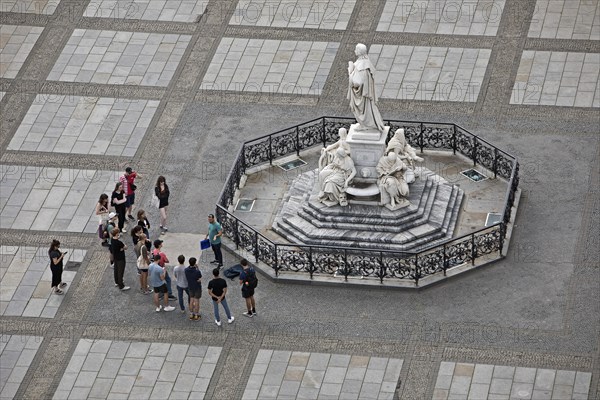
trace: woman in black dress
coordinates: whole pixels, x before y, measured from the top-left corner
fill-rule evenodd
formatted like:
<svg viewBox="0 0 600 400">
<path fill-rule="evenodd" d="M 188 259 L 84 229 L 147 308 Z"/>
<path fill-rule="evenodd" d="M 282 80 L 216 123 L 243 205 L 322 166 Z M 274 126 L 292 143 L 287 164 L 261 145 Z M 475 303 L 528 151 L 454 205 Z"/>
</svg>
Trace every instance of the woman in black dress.
<svg viewBox="0 0 600 400">
<path fill-rule="evenodd" d="M 61 243 L 58 240 L 54 239 L 51 244 L 49 249 L 48 254 L 50 258 L 50 267 L 52 274 L 52 283 L 51 283 L 53 292 L 60 295 L 64 293 L 61 289 L 62 289 L 68 285 L 62 281 L 63 263 L 64 256 L 68 252 L 61 252 L 59 248 Z"/>
<path fill-rule="evenodd" d="M 125 231 L 124 226 L 126 219 L 126 205 L 127 199 L 123 191 L 123 185 L 121 182 L 117 182 L 114 190 L 111 196 L 111 204 L 113 205 L 118 216 L 118 227 L 121 233 L 127 232 Z"/>
<path fill-rule="evenodd" d="M 159 198 L 160 225 L 161 233 L 168 232 L 167 223 L 167 210 L 169 203 L 169 196 L 170 194 L 168 185 L 166 184 L 166 180 L 164 176 L 159 176 L 155 188 L 155 195 Z"/>
</svg>

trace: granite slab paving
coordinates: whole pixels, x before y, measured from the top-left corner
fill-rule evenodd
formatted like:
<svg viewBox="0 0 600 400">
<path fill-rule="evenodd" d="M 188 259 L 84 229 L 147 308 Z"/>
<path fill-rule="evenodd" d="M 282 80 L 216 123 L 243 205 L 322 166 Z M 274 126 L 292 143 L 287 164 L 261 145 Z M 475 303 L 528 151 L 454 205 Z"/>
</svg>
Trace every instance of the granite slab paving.
<svg viewBox="0 0 600 400">
<path fill-rule="evenodd" d="M 31 151 L 124 156 L 134 156 L 160 103 L 156 100 L 140 100 L 58 95 L 37 95 L 8 146 L 8 150 L 20 150 Z"/>
<path fill-rule="evenodd" d="M 220 43 L 204 77 L 200 90 L 232 90 L 244 92 L 258 92 L 319 95 L 325 84 L 340 43 L 330 42 L 291 41 L 236 38 L 223 38 Z"/>
<path fill-rule="evenodd" d="M 525 50 L 522 54 L 510 101 L 511 104 L 535 105 L 566 106 L 571 107 L 600 107 L 600 54 L 596 53 L 568 52 L 542 51 Z"/>
<path fill-rule="evenodd" d="M 497 32 L 504 9 L 505 0 L 387 0 L 376 31 L 422 33 L 452 35 L 472 35 L 495 36 Z"/>
<path fill-rule="evenodd" d="M 1 102 L 4 97 L 6 93 L 7 92 L 4 92 L 0 91 L 0 100 Z"/>
<path fill-rule="evenodd" d="M 63 49 L 47 79 L 60 81 L 92 83 L 158 86 L 167 86 L 174 74 L 190 40 L 191 36 L 187 35 L 101 30 L 75 29 L 67 44 Z"/>
<path fill-rule="evenodd" d="M 43 27 L 38 27 L 23 25 L 19 26 L 2 24 L 0 27 L 0 78 L 15 78 L 19 71 L 35 44 L 44 29 Z"/>
<path fill-rule="evenodd" d="M 0 227 L 5 229 L 46 230 L 57 231 L 95 233 L 98 228 L 98 220 L 94 212 L 95 206 L 101 194 L 106 192 L 110 196 L 121 173 L 116 171 L 102 171 L 78 169 L 38 167 L 19 165 L 2 165 L 0 167 L 0 181 L 2 188 L 0 195 Z"/>
<path fill-rule="evenodd" d="M 43 338 L 39 336 L 15 335 L 10 335 L 2 334 L 0 337 L 0 399 L 13 399 L 19 388 L 42 342 Z"/>
<path fill-rule="evenodd" d="M 228 24 L 235 25 L 262 26 L 271 27 L 296 28 L 325 29 L 333 29 L 342 30 L 346 29 L 357 0 L 296 0 L 292 1 L 286 0 L 240 0 Z"/>
<path fill-rule="evenodd" d="M 579 40 L 600 40 L 600 2 L 593 0 L 537 0 L 534 12 L 529 29 L 528 36 L 536 38 L 564 39 Z"/>
<path fill-rule="evenodd" d="M 83 398 L 104 399 L 126 398 L 135 399 L 203 399 L 223 348 L 193 344 L 174 344 L 168 343 L 123 341 L 80 339 L 74 352 L 63 374 L 53 399 L 69 399 L 78 400 Z"/>
<path fill-rule="evenodd" d="M 433 400 L 482 400 L 486 399 L 503 400 L 540 400 L 544 399 L 561 400 L 587 400 L 591 379 L 591 373 L 586 372 L 525 367 L 467 363 L 441 362 L 433 395 Z"/>
<path fill-rule="evenodd" d="M 58 6 L 61 0 L 2 0 L 0 3 L 0 11 L 3 12 L 26 13 L 43 14 L 48 15 L 53 14 L 55 10 Z"/>
<path fill-rule="evenodd" d="M 53 294 L 51 290 L 51 275 L 47 248 L 11 246 L 0 246 L 0 279 L 2 283 L 0 287 L 0 315 L 11 316 L 54 318 L 65 296 Z M 86 250 L 62 247 L 62 251 L 68 252 L 63 261 L 64 268 L 62 279 L 67 285 L 64 289 L 65 293 L 69 290 L 77 272 L 75 264 L 80 264 L 86 254 Z"/>
<path fill-rule="evenodd" d="M 476 102 L 478 97 L 491 53 L 490 49 L 479 49 L 415 46 L 404 46 L 373 44 L 369 50 L 369 56 L 376 69 L 375 79 L 379 97 L 384 98 L 410 100 L 465 102 Z"/>
<path fill-rule="evenodd" d="M 83 15 L 85 17 L 90 17 L 120 19 L 128 19 L 175 22 L 185 22 L 190 23 L 195 21 L 197 17 L 205 12 L 209 0 L 128 0 L 124 1 L 104 0 L 92 0 L 88 5 Z"/>
<path fill-rule="evenodd" d="M 270 399 L 357 399 L 393 399 L 403 363 L 400 359 L 339 354 L 261 349 L 257 355 L 242 398 L 243 400 Z"/>
</svg>

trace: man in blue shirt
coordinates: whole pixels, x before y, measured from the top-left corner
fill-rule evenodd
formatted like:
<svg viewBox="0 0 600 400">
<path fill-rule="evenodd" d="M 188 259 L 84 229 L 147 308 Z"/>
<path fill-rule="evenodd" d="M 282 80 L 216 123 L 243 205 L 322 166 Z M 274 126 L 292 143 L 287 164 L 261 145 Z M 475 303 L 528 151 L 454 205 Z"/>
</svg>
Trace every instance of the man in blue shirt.
<svg viewBox="0 0 600 400">
<path fill-rule="evenodd" d="M 156 307 L 156 312 L 160 312 L 162 308 L 159 297 L 161 293 L 163 296 L 165 306 L 164 307 L 164 311 L 172 311 L 176 308 L 168 305 L 168 292 L 166 283 L 165 278 L 166 272 L 165 267 L 161 267 L 158 263 L 160 259 L 160 255 L 154 255 L 152 263 L 149 266 L 148 271 L 150 283 L 154 289 L 154 303 Z"/>
<path fill-rule="evenodd" d="M 201 297 L 202 288 L 201 283 L 202 273 L 198 268 L 196 264 L 197 259 L 193 257 L 189 259 L 189 266 L 184 270 L 188 285 L 190 303 L 189 307 L 191 315 L 190 316 L 190 320 L 194 320 L 196 321 L 200 319 L 199 308 L 199 300 Z"/>
<path fill-rule="evenodd" d="M 206 237 L 210 240 L 211 246 L 215 256 L 215 260 L 211 261 L 211 264 L 217 264 L 218 268 L 223 267 L 223 258 L 221 250 L 221 244 L 222 228 L 220 224 L 215 220 L 215 216 L 213 214 L 209 214 L 208 219 L 209 224 L 208 229 L 208 233 Z"/>
</svg>

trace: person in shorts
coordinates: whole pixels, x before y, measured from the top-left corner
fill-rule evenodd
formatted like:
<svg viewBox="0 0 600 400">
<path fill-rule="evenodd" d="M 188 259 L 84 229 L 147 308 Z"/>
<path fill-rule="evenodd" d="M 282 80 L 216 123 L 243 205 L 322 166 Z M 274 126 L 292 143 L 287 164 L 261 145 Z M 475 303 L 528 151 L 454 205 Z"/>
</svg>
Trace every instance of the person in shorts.
<svg viewBox="0 0 600 400">
<path fill-rule="evenodd" d="M 196 321 L 200 319 L 200 307 L 199 303 L 201 298 L 202 288 L 201 282 L 202 274 L 198 268 L 196 264 L 197 260 L 193 257 L 189 259 L 189 266 L 185 270 L 185 275 L 187 280 L 189 293 L 190 303 L 189 307 L 190 309 L 190 320 L 196 320 Z"/>
<path fill-rule="evenodd" d="M 126 205 L 126 209 L 127 217 L 132 221 L 136 221 L 132 214 L 133 207 L 135 203 L 135 192 L 136 188 L 135 181 L 136 178 L 142 179 L 142 177 L 130 167 L 126 167 L 124 175 L 120 177 L 120 181 L 124 183 L 125 193 L 127 200 Z"/>
<path fill-rule="evenodd" d="M 165 277 L 166 272 L 164 267 L 161 267 L 158 263 L 160 256 L 153 256 L 153 262 L 148 266 L 149 273 L 150 283 L 153 287 L 154 293 L 154 304 L 156 307 L 156 312 L 160 312 L 162 308 L 165 311 L 172 311 L 176 308 L 168 305 L 168 292 Z M 164 303 L 164 308 L 160 304 L 160 296 L 162 295 Z"/>
<path fill-rule="evenodd" d="M 245 300 L 247 311 L 243 313 L 244 316 L 249 317 L 257 316 L 254 295 L 255 289 L 248 284 L 248 278 L 253 276 L 253 279 L 257 279 L 255 270 L 251 267 L 246 259 L 239 260 L 243 270 L 240 274 L 239 278 L 239 282 L 242 287 L 241 290 L 242 296 Z"/>
</svg>

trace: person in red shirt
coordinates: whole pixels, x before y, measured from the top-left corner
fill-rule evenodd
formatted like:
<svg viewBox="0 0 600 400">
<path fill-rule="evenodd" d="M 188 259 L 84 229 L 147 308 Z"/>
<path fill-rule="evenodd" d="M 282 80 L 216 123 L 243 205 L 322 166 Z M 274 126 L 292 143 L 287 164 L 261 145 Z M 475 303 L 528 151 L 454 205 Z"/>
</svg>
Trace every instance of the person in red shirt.
<svg viewBox="0 0 600 400">
<path fill-rule="evenodd" d="M 161 251 L 163 241 L 158 239 L 154 241 L 154 248 L 151 253 L 155 256 L 159 256 L 161 258 L 157 262 L 158 265 L 162 267 L 166 267 L 166 265 L 169 261 L 165 253 Z M 168 298 L 171 300 L 175 300 L 178 298 L 173 295 L 172 290 L 171 283 L 171 279 L 169 274 L 167 268 L 165 268 L 165 280 L 167 285 L 168 293 Z"/>
<path fill-rule="evenodd" d="M 135 219 L 132 215 L 133 208 L 135 201 L 135 189 L 136 191 L 135 179 L 138 178 L 142 179 L 142 176 L 136 172 L 130 167 L 126 167 L 124 175 L 120 177 L 119 181 L 123 183 L 124 191 L 127 199 L 126 208 L 127 215 L 130 220 L 135 221 Z"/>
</svg>

